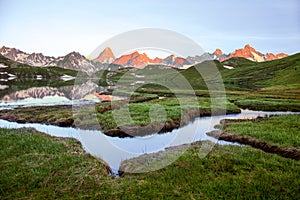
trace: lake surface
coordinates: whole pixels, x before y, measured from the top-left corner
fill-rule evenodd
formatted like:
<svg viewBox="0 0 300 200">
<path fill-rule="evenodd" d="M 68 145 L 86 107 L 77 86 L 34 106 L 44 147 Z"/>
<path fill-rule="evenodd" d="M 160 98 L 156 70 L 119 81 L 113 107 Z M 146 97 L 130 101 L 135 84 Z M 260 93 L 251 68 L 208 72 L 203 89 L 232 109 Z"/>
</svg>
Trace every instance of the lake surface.
<svg viewBox="0 0 300 200">
<path fill-rule="evenodd" d="M 223 141 L 219 141 L 216 139 L 206 135 L 207 132 L 214 130 L 214 126 L 218 124 L 221 119 L 252 119 L 260 116 L 290 114 L 296 114 L 293 112 L 270 112 L 258 111 L 242 110 L 242 112 L 238 114 L 204 117 L 199 118 L 185 126 L 167 133 L 161 134 L 155 134 L 143 137 L 125 138 L 111 137 L 104 135 L 101 131 L 89 130 L 85 130 L 74 128 L 59 127 L 57 126 L 34 123 L 21 124 L 14 122 L 9 122 L 5 120 L 0 120 L 0 128 L 11 128 L 31 127 L 49 135 L 59 137 L 67 137 L 74 138 L 80 141 L 84 149 L 89 153 L 105 161 L 111 168 L 114 173 L 117 173 L 121 162 L 127 159 L 136 157 L 146 153 L 152 153 L 160 151 L 170 147 L 185 144 L 189 144 L 196 141 L 203 141 L 207 140 L 224 145 L 233 143 Z"/>
<path fill-rule="evenodd" d="M 94 94 L 107 91 L 107 87 L 102 87 L 90 80 L 84 81 L 80 84 L 74 85 L 74 83 L 60 83 L 63 85 L 57 86 L 49 80 L 20 80 L 12 80 L 15 82 L 0 80 L 0 109 L 11 109 L 19 107 L 38 106 L 63 105 L 76 105 L 101 102 L 101 98 Z M 114 97 L 114 100 L 121 99 L 123 97 Z"/>
</svg>

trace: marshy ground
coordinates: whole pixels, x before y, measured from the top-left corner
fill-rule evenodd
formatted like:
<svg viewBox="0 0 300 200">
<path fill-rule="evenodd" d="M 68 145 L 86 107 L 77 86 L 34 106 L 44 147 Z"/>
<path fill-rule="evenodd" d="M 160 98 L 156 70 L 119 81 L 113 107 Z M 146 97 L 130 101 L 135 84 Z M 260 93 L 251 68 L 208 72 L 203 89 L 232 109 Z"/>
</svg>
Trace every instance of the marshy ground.
<svg viewBox="0 0 300 200">
<path fill-rule="evenodd" d="M 124 198 L 133 199 L 141 199 L 148 198 L 159 199 L 163 198 L 208 199 L 224 198 L 229 199 L 269 198 L 274 199 L 299 199 L 300 162 L 295 160 L 262 151 L 249 146 L 216 145 L 206 157 L 199 159 L 199 152 L 202 142 L 196 142 L 177 160 L 169 166 L 156 171 L 140 174 L 124 174 L 121 178 L 116 178 L 108 174 L 106 165 L 97 159 L 85 153 L 78 142 L 73 139 L 64 139 L 47 136 L 32 129 L 16 129 L 12 130 L 0 129 L 1 163 L 0 195 L 1 199 L 19 199 L 64 198 L 73 199 L 83 198 L 120 199 Z M 290 123 L 296 126 L 286 142 L 276 142 L 276 137 L 283 137 L 284 133 L 275 135 L 269 131 L 266 135 L 271 137 L 263 141 L 274 143 L 283 146 L 299 148 L 299 115 L 293 116 L 280 116 L 286 127 Z M 229 125 L 231 131 L 243 133 L 244 129 L 251 123 L 254 130 L 263 133 L 279 119 L 277 117 L 258 122 L 253 121 L 235 122 Z"/>
</svg>

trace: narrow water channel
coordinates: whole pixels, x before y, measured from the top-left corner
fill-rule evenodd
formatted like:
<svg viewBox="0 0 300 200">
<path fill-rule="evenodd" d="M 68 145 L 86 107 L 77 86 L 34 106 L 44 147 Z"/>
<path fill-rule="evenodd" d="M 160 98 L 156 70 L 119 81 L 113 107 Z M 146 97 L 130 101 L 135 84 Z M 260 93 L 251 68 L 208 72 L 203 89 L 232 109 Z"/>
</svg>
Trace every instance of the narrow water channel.
<svg viewBox="0 0 300 200">
<path fill-rule="evenodd" d="M 206 135 L 206 133 L 214 130 L 214 126 L 218 124 L 221 119 L 251 119 L 259 116 L 293 114 L 300 114 L 293 112 L 270 112 L 260 111 L 242 110 L 242 112 L 238 114 L 225 115 L 199 118 L 185 126 L 167 133 L 161 134 L 155 134 L 143 137 L 125 138 L 111 137 L 104 135 L 101 131 L 89 130 L 85 130 L 68 127 L 61 127 L 36 123 L 30 123 L 22 124 L 14 122 L 9 122 L 5 120 L 0 120 L 0 128 L 6 128 L 10 129 L 26 127 L 30 127 L 52 136 L 74 138 L 80 141 L 83 147 L 88 153 L 105 161 L 111 168 L 115 174 L 118 170 L 121 162 L 127 159 L 133 158 L 146 153 L 152 153 L 160 151 L 172 146 L 176 146 L 184 144 L 188 144 L 197 141 L 201 141 L 208 140 L 222 145 L 233 144 L 225 141 L 219 141 Z"/>
</svg>

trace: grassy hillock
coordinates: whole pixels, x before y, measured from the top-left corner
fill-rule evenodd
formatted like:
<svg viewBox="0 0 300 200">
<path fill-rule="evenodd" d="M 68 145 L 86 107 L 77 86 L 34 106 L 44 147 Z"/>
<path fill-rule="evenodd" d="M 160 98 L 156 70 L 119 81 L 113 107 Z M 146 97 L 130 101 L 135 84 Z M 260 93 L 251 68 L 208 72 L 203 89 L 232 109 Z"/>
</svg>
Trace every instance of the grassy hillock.
<svg viewBox="0 0 300 200">
<path fill-rule="evenodd" d="M 231 66 L 236 68 L 238 67 L 242 67 L 254 65 L 258 62 L 256 62 L 252 61 L 242 57 L 234 57 L 232 58 L 231 58 L 222 62 L 223 65 Z"/>
</svg>

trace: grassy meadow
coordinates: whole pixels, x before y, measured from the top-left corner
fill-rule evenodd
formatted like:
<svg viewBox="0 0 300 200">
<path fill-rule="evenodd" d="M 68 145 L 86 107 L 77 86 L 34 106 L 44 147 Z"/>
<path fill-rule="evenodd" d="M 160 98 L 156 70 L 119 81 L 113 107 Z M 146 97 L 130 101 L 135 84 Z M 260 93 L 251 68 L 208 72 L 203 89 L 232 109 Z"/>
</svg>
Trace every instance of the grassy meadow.
<svg viewBox="0 0 300 200">
<path fill-rule="evenodd" d="M 205 158 L 199 159 L 199 150 L 202 143 L 198 141 L 176 161 L 165 168 L 152 172 L 141 174 L 125 174 L 119 179 L 107 174 L 107 166 L 101 161 L 85 153 L 78 142 L 72 139 L 53 138 L 30 129 L 24 129 L 12 130 L 0 129 L 1 157 L 0 166 L 1 170 L 0 183 L 0 199 L 73 199 L 86 198 L 109 199 L 204 199 L 293 199 L 299 199 L 300 162 L 264 152 L 247 146 L 216 146 Z"/>
</svg>

